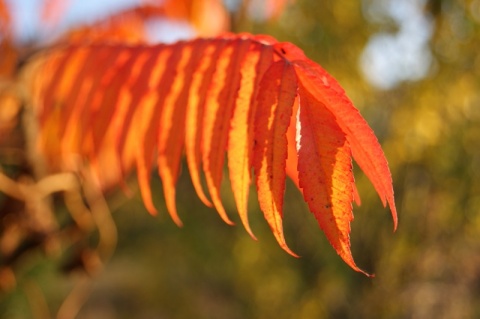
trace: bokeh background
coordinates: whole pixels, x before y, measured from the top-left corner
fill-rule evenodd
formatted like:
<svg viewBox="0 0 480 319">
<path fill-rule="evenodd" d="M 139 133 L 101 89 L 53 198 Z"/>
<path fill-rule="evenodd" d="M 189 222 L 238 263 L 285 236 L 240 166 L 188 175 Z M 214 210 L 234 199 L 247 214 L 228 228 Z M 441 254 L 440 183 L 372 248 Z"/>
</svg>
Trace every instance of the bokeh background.
<svg viewBox="0 0 480 319">
<path fill-rule="evenodd" d="M 355 219 L 352 225 L 352 250 L 358 266 L 377 276 L 368 278 L 351 270 L 334 252 L 293 185 L 287 185 L 284 223 L 287 241 L 292 249 L 303 257 L 296 259 L 285 253 L 277 244 L 260 212 L 252 191 L 249 220 L 259 241 L 252 240 L 244 230 L 237 215 L 230 190 L 225 187 L 223 196 L 229 215 L 238 224 L 232 227 L 223 223 L 215 211 L 203 206 L 195 194 L 185 166 L 178 187 L 178 209 L 185 226 L 179 229 L 167 216 L 162 196 L 161 184 L 156 174 L 152 175 L 156 203 L 162 213 L 153 218 L 145 210 L 138 194 L 129 199 L 122 195 L 122 203 L 111 208 L 118 228 L 119 240 L 115 253 L 101 274 L 94 278 L 94 286 L 77 318 L 276 318 L 480 318 L 480 53 L 480 0 L 338 0 L 334 1 L 298 0 L 290 4 L 277 20 L 266 19 L 251 0 L 251 8 L 240 15 L 235 12 L 238 2 L 231 0 L 226 2 L 231 11 L 233 31 L 270 34 L 280 40 L 292 42 L 305 50 L 306 55 L 320 64 L 336 78 L 375 131 L 390 163 L 399 215 L 399 228 L 394 234 L 389 210 L 383 208 L 373 188 L 357 166 L 355 172 L 363 205 L 354 208 Z M 17 288 L 0 296 L 0 318 L 37 318 L 40 309 L 32 309 L 29 299 L 41 294 L 51 312 L 57 309 L 72 287 L 74 274 L 65 275 L 58 271 L 59 258 L 48 258 L 40 253 L 31 255 L 17 270 Z M 134 1 L 72 1 L 59 22 L 64 27 L 86 21 L 132 5 Z M 36 1 L 10 1 L 16 15 L 16 37 L 26 43 L 37 35 Z M 187 25 L 177 24 L 160 34 L 169 41 L 192 34 Z"/>
</svg>

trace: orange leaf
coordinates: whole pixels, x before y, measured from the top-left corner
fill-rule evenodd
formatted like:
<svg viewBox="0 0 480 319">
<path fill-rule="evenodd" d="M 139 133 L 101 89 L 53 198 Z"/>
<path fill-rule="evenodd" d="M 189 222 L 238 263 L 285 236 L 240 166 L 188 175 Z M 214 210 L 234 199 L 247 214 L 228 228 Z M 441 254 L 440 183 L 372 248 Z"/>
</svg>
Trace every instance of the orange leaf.
<svg viewBox="0 0 480 319">
<path fill-rule="evenodd" d="M 353 177 L 350 149 L 344 133 L 338 125 L 336 120 L 331 112 L 305 89 L 301 81 L 299 87 L 300 100 L 299 119 L 300 135 L 298 153 L 299 182 L 304 198 L 330 242 L 342 259 L 355 270 L 364 272 L 355 265 L 351 254 L 349 236 L 350 230 L 350 223 L 353 219 L 352 208 L 354 178 Z"/>
<path fill-rule="evenodd" d="M 54 69 L 51 77 L 47 76 L 45 84 L 52 84 L 43 91 L 44 101 L 42 105 L 44 109 L 40 116 L 41 123 L 47 121 L 46 115 L 50 114 L 57 117 L 58 123 L 53 126 L 50 123 L 50 129 L 43 131 L 40 135 L 40 144 L 49 149 L 47 160 L 52 166 L 56 158 L 60 157 L 61 153 L 61 142 L 53 142 L 62 139 L 61 130 L 64 121 L 58 119 L 63 119 L 63 113 L 65 109 L 68 96 L 73 87 L 77 74 L 82 67 L 89 50 L 82 49 L 78 50 L 66 50 L 63 56 L 54 55 L 48 65 Z"/>
<path fill-rule="evenodd" d="M 380 197 L 384 205 L 389 204 L 394 223 L 394 229 L 396 229 L 398 221 L 393 192 L 392 180 L 387 161 L 379 143 L 372 130 L 356 108 L 354 106 L 336 80 L 318 65 L 309 60 L 295 61 L 297 75 L 307 91 L 313 95 L 332 112 L 338 124 L 346 136 L 352 150 L 353 157 L 360 167 L 371 181 Z"/>
<path fill-rule="evenodd" d="M 160 89 L 161 74 L 164 74 L 166 63 L 171 51 L 166 49 L 162 46 L 156 46 L 144 67 L 144 79 L 146 80 L 139 91 L 144 93 L 135 92 L 134 100 L 138 100 L 138 104 L 135 114 L 135 119 L 131 121 L 135 128 L 131 127 L 131 131 L 137 134 L 132 134 L 131 143 L 135 145 L 134 150 L 136 161 L 137 175 L 143 200 L 150 213 L 156 214 L 156 210 L 153 204 L 151 196 L 150 180 L 151 170 L 155 148 L 151 146 L 156 144 L 159 121 L 154 119 L 159 119 L 163 108 L 162 104 L 158 97 Z M 144 141 L 139 144 L 138 141 Z"/>
<path fill-rule="evenodd" d="M 41 65 L 31 77 L 32 95 L 40 123 L 39 145 L 54 169 L 76 169 L 68 163 L 70 156 L 88 159 L 100 186 L 105 188 L 119 183 L 135 166 L 143 200 L 148 210 L 155 213 L 150 186 L 150 171 L 156 151 L 159 174 L 162 180 L 167 208 L 176 224 L 181 224 L 175 205 L 176 184 L 180 168 L 181 157 L 184 147 L 193 185 L 204 204 L 211 205 L 202 188 L 200 166 L 203 172 L 213 205 L 227 223 L 231 223 L 222 204 L 220 192 L 226 151 L 231 184 L 240 217 L 248 233 L 254 237 L 248 223 L 247 206 L 253 166 L 260 207 L 280 246 L 293 255 L 286 243 L 283 232 L 283 204 L 286 175 L 290 177 L 299 188 L 331 244 L 348 265 L 359 272 L 350 251 L 349 231 L 352 218 L 352 201 L 360 201 L 353 179 L 351 154 L 371 180 L 384 203 L 390 205 L 396 228 L 397 221 L 391 177 L 384 155 L 372 131 L 335 80 L 317 65 L 306 58 L 301 50 L 289 43 L 278 43 L 272 37 L 228 34 L 214 39 L 201 39 L 157 46 L 111 44 L 69 45 L 46 52 L 36 65 Z"/>
<path fill-rule="evenodd" d="M 250 46 L 250 40 L 239 39 L 232 41 L 226 46 L 221 54 L 217 63 L 217 68 L 212 78 L 212 81 L 207 96 L 204 121 L 203 122 L 203 139 L 202 156 L 203 164 L 207 185 L 214 205 L 223 220 L 229 224 L 233 224 L 228 217 L 221 202 L 220 195 L 220 187 L 228 135 L 230 128 L 230 123 L 233 113 L 236 98 L 240 84 L 240 75 L 239 70 L 241 66 L 241 62 Z"/>
<path fill-rule="evenodd" d="M 88 93 L 93 91 L 92 88 L 97 88 L 99 84 L 99 74 L 105 73 L 110 62 L 117 52 L 108 48 L 103 48 L 97 52 L 88 51 L 82 65 L 82 69 L 73 74 L 77 77 L 72 83 L 72 87 L 65 99 L 65 104 L 62 109 L 62 117 L 69 120 L 59 123 L 60 129 L 60 135 L 62 139 L 62 152 L 67 153 L 71 152 L 76 153 L 80 152 L 77 146 L 81 145 L 77 140 L 83 135 L 84 131 L 78 132 L 84 127 L 89 126 L 78 125 L 79 119 L 86 120 L 86 116 L 81 116 L 86 114 L 87 108 L 81 108 L 77 105 L 91 105 L 87 102 L 90 96 Z"/>
<path fill-rule="evenodd" d="M 120 169 L 113 174 L 122 179 L 126 172 L 126 168 L 132 165 L 135 152 L 131 148 L 127 159 L 121 156 L 120 148 L 128 148 L 129 144 L 125 142 L 129 126 L 129 122 L 133 114 L 135 108 L 132 104 L 134 95 L 131 89 L 132 86 L 140 77 L 148 56 L 142 49 L 137 47 L 130 50 L 128 59 L 117 70 L 115 76 L 108 85 L 112 87 L 109 94 L 105 94 L 101 103 L 98 104 L 99 108 L 88 112 L 90 114 L 82 114 L 81 121 L 85 121 L 84 127 L 89 127 L 87 123 L 93 123 L 92 128 L 86 131 L 87 136 L 84 138 L 83 151 L 90 157 L 94 164 L 98 163 L 97 168 L 100 174 L 108 172 L 107 165 L 110 165 L 109 169 L 116 168 Z M 109 164 L 100 162 L 103 158 L 97 154 L 107 154 Z M 89 105 L 85 105 L 84 107 L 92 107 Z"/>
<path fill-rule="evenodd" d="M 289 253 L 296 256 L 288 247 L 284 239 L 282 222 L 283 210 L 283 200 L 285 188 L 287 152 L 288 154 L 286 133 L 291 120 L 292 109 L 297 91 L 297 82 L 293 66 L 284 60 L 279 60 L 271 65 L 264 76 L 260 84 L 256 110 L 254 156 L 253 165 L 256 177 L 256 182 L 260 207 L 276 238 L 281 247 Z"/>
<path fill-rule="evenodd" d="M 241 70 L 241 84 L 237 99 L 234 113 L 232 118 L 228 144 L 228 164 L 231 184 L 239 215 L 245 228 L 252 238 L 256 239 L 252 232 L 248 221 L 247 206 L 249 190 L 251 179 L 250 172 L 252 164 L 254 132 L 252 123 L 255 116 L 254 100 L 258 92 L 258 86 L 265 72 L 272 62 L 272 56 L 273 52 L 270 47 L 261 47 L 256 43 L 252 43 L 252 47 L 250 51 L 247 55 Z"/>
<path fill-rule="evenodd" d="M 227 82 L 229 62 L 235 48 L 227 42 L 220 54 L 216 63 L 216 68 L 212 76 L 211 83 L 206 96 L 203 122 L 201 150 L 203 167 L 207 185 L 213 204 L 221 217 L 227 224 L 233 225 L 233 223 L 229 218 L 226 213 L 220 198 L 220 187 L 222 176 L 224 149 L 216 139 L 220 136 L 218 130 L 222 130 L 219 126 L 224 124 L 224 119 L 218 117 L 222 116 L 221 109 L 225 106 L 220 104 L 221 99 L 220 97 L 223 87 Z"/>
<path fill-rule="evenodd" d="M 49 78 L 51 84 L 44 94 L 45 104 L 44 102 L 45 112 L 42 114 L 49 114 L 50 108 L 58 108 L 63 112 L 67 96 L 72 89 L 79 72 L 84 65 L 85 59 L 89 51 L 85 48 L 70 48 L 65 51 L 63 55 L 55 57 L 49 61 L 53 64 L 49 66 L 54 70 L 51 78 Z"/>
<path fill-rule="evenodd" d="M 190 97 L 187 104 L 185 144 L 187 161 L 193 185 L 199 197 L 206 206 L 213 206 L 207 198 L 201 186 L 199 170 L 201 159 L 201 143 L 203 136 L 202 134 L 201 123 L 205 113 L 205 102 L 210 82 L 215 70 L 216 62 L 223 48 L 224 41 L 219 44 L 212 43 L 205 49 L 204 54 L 197 71 L 193 74 L 189 94 Z"/>
<path fill-rule="evenodd" d="M 220 199 L 220 185 L 222 177 L 222 166 L 218 167 L 220 161 L 223 166 L 223 154 L 224 150 L 216 140 L 218 138 L 219 120 L 223 123 L 223 119 L 218 119 L 217 112 L 225 106 L 220 104 L 220 96 L 223 86 L 227 82 L 228 68 L 230 62 L 230 58 L 233 53 L 234 49 L 229 43 L 225 43 L 225 47 L 223 47 L 217 61 L 212 61 L 216 64 L 206 96 L 204 109 L 202 135 L 201 151 L 203 168 L 208 189 L 214 206 L 223 220 L 228 224 L 232 225 L 233 223 L 227 215 Z"/>
<path fill-rule="evenodd" d="M 157 144 L 158 146 L 158 170 L 163 186 L 167 208 L 174 221 L 179 225 L 182 224 L 178 216 L 175 203 L 175 185 L 178 177 L 181 154 L 183 148 L 185 115 L 185 103 L 181 103 L 184 97 L 180 96 L 185 79 L 184 69 L 192 52 L 191 48 L 187 48 L 180 42 L 173 50 L 172 55 L 167 62 L 167 69 L 162 80 L 167 89 L 164 91 L 167 95 L 160 95 L 163 102 L 163 110 L 160 119 Z"/>
</svg>

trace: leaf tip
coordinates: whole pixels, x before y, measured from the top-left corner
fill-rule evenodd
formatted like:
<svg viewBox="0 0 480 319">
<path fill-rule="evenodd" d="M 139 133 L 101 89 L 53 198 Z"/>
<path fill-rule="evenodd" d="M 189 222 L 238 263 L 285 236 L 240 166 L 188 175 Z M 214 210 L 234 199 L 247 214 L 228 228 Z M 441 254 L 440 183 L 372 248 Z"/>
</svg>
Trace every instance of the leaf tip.
<svg viewBox="0 0 480 319">
<path fill-rule="evenodd" d="M 287 252 L 287 253 L 296 258 L 300 258 L 301 256 L 295 253 L 286 245 L 281 247 Z"/>
<path fill-rule="evenodd" d="M 344 260 L 351 268 L 357 272 L 361 273 L 366 276 L 370 278 L 374 278 L 375 276 L 375 274 L 371 274 L 365 271 L 358 267 L 354 261 L 353 262 L 353 257 L 349 258 L 348 260 L 342 257 L 344 256 L 340 255 Z"/>
<path fill-rule="evenodd" d="M 158 212 L 154 207 L 148 208 L 150 207 L 147 207 L 147 211 L 148 211 L 150 215 L 155 216 L 159 215 L 158 214 Z"/>
<path fill-rule="evenodd" d="M 148 184 L 146 186 L 144 182 L 141 180 L 140 184 L 141 196 L 143 200 L 144 205 L 150 215 L 155 216 L 159 213 L 158 212 L 153 202 L 151 194 L 151 190 Z"/>
<path fill-rule="evenodd" d="M 178 218 L 177 218 L 175 219 L 174 220 L 175 224 L 179 227 L 180 227 L 180 228 L 184 226 L 182 221 Z"/>
<path fill-rule="evenodd" d="M 394 233 L 397 229 L 398 223 L 398 217 L 396 207 L 394 203 L 390 205 L 391 212 L 393 220 L 394 227 L 393 228 Z"/>
<path fill-rule="evenodd" d="M 251 236 L 253 240 L 258 241 L 257 237 L 255 236 L 250 228 L 249 226 L 249 228 L 245 228 L 245 229 L 250 236 L 250 238 Z"/>
<path fill-rule="evenodd" d="M 296 258 L 300 258 L 300 256 L 295 253 L 290 249 L 286 243 L 283 233 L 278 233 L 275 231 L 274 230 L 274 235 L 278 243 L 283 250 L 292 256 Z"/>
<path fill-rule="evenodd" d="M 227 224 L 231 226 L 235 225 L 235 224 L 228 216 L 222 204 L 218 194 L 216 191 L 216 189 L 214 189 L 212 195 L 212 201 L 215 208 L 223 221 Z"/>
<path fill-rule="evenodd" d="M 236 224 L 228 218 L 229 217 L 225 218 L 222 217 L 222 218 L 226 224 L 230 226 L 234 226 Z"/>
<path fill-rule="evenodd" d="M 257 241 L 257 239 L 255 235 L 254 235 L 248 222 L 248 220 L 243 220 L 242 218 L 242 222 L 244 227 L 246 231 L 250 236 L 253 240 Z"/>
<path fill-rule="evenodd" d="M 171 217 L 174 222 L 178 227 L 182 227 L 183 225 L 183 223 L 178 215 L 175 204 L 174 199 L 172 200 L 168 200 L 168 196 L 167 199 L 166 203 L 167 209 Z"/>
</svg>

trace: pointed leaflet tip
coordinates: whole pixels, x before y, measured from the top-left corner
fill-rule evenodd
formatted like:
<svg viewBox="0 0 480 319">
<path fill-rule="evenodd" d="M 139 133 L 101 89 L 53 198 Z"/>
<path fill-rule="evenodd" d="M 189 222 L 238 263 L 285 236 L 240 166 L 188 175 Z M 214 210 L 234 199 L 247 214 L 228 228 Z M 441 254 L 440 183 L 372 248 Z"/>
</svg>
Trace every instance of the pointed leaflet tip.
<svg viewBox="0 0 480 319">
<path fill-rule="evenodd" d="M 353 194 L 354 202 L 358 205 L 356 206 L 361 206 L 361 200 L 360 196 L 358 192 L 358 190 L 355 183 L 352 184 L 353 188 Z"/>
<path fill-rule="evenodd" d="M 282 219 L 283 202 L 285 189 L 286 169 L 286 163 L 288 151 L 287 138 L 286 136 L 292 114 L 292 110 L 297 92 L 297 79 L 292 65 L 284 60 L 279 60 L 271 65 L 263 77 L 258 91 L 255 124 L 255 139 L 253 163 L 260 207 L 280 246 L 289 253 L 295 256 L 286 245 L 283 233 Z"/>
<path fill-rule="evenodd" d="M 147 170 L 149 171 L 145 171 L 145 167 L 141 164 L 139 164 L 137 170 L 138 168 L 137 176 L 143 202 L 147 210 L 152 216 L 156 216 L 158 213 L 153 203 L 150 185 L 150 177 L 149 179 L 150 173 L 150 169 Z"/>
<path fill-rule="evenodd" d="M 274 236 L 278 243 L 281 248 L 290 255 L 296 258 L 300 258 L 300 256 L 293 252 L 288 246 L 286 242 L 283 234 L 283 230 L 280 232 L 272 228 L 272 233 L 273 231 Z"/>
</svg>

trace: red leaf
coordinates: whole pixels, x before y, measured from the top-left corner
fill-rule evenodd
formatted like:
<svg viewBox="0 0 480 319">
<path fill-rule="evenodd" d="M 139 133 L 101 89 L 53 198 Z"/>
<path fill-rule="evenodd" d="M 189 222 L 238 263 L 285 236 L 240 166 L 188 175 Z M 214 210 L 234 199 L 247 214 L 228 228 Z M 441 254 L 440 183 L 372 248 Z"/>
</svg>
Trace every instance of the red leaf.
<svg viewBox="0 0 480 319">
<path fill-rule="evenodd" d="M 317 98 L 334 116 L 336 121 L 346 136 L 352 150 L 353 157 L 373 184 L 384 205 L 389 204 L 394 223 L 394 229 L 396 229 L 398 220 L 394 199 L 392 180 L 387 161 L 379 143 L 372 130 L 354 106 L 336 80 L 332 77 L 318 65 L 309 60 L 295 61 L 297 74 L 305 89 Z"/>
<path fill-rule="evenodd" d="M 272 37 L 243 34 L 157 46 L 106 44 L 70 46 L 52 50 L 37 62 L 40 66 L 32 78 L 33 98 L 38 111 L 41 128 L 39 144 L 53 169 L 76 169 L 68 161 L 76 157 L 89 159 L 99 184 L 104 187 L 120 183 L 126 173 L 136 167 L 142 197 L 150 213 L 156 213 L 151 197 L 150 172 L 156 150 L 158 154 L 158 170 L 163 184 L 167 207 L 174 221 L 180 225 L 175 205 L 176 183 L 179 174 L 181 157 L 184 147 L 193 185 L 201 200 L 211 206 L 202 188 L 200 172 L 202 168 L 213 204 L 226 223 L 231 223 L 222 204 L 220 193 L 226 151 L 232 189 L 241 220 L 250 236 L 254 237 L 248 222 L 247 208 L 252 166 L 254 171 L 260 207 L 280 246 L 293 255 L 284 239 L 282 217 L 286 175 L 290 177 L 298 187 L 335 250 L 354 270 L 361 271 L 355 264 L 350 249 L 349 235 L 353 200 L 360 202 L 354 183 L 351 160 L 352 155 L 371 180 L 384 203 L 390 205 L 396 228 L 397 221 L 391 177 L 385 157 L 372 131 L 335 80 L 317 65 L 306 58 L 301 50 L 289 43 L 277 43 Z"/>
<path fill-rule="evenodd" d="M 350 149 L 344 133 L 341 129 L 332 113 L 305 89 L 301 81 L 299 88 L 300 100 L 299 118 L 300 134 L 298 157 L 299 182 L 304 198 L 330 242 L 342 259 L 355 270 L 363 272 L 356 265 L 351 254 L 349 237 L 350 229 L 350 223 L 353 219 L 352 208 L 354 176 L 353 178 Z"/>
</svg>

